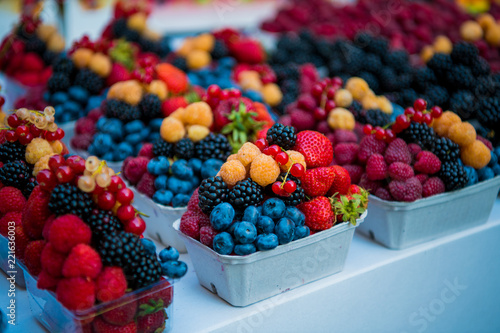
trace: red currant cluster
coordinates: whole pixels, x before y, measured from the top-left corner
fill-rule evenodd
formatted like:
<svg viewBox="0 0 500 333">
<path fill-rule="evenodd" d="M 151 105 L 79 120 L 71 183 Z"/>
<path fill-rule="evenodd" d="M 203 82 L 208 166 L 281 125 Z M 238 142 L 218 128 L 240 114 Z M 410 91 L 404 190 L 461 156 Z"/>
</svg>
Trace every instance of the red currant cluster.
<svg viewBox="0 0 500 333">
<path fill-rule="evenodd" d="M 240 90 L 234 88 L 226 89 L 222 89 L 217 85 L 213 84 L 208 87 L 206 93 L 202 96 L 202 100 L 209 104 L 212 109 L 215 109 L 220 102 L 220 101 L 229 99 L 230 98 L 238 98 L 242 96 L 242 94 Z"/>
<path fill-rule="evenodd" d="M 305 169 L 303 165 L 299 163 L 293 163 L 292 159 L 292 164 L 288 169 L 283 181 L 277 181 L 273 183 L 272 188 L 273 193 L 277 195 L 286 197 L 291 195 L 297 188 L 296 182 L 292 180 L 287 180 L 288 174 L 290 174 L 298 178 L 302 177 L 305 173 Z M 263 138 L 256 140 L 255 145 L 260 149 L 262 153 L 267 155 L 272 156 L 279 165 L 286 165 L 290 161 L 290 157 L 286 151 L 285 151 L 277 145 L 273 145 L 269 146 L 267 140 Z"/>
<path fill-rule="evenodd" d="M 158 59 L 153 55 L 143 55 L 137 60 L 138 67 L 132 71 L 131 75 L 132 79 L 137 80 L 146 84 L 150 84 L 154 78 L 154 73 L 155 73 L 154 69 L 158 61 Z"/>
<path fill-rule="evenodd" d="M 259 78 L 263 85 L 270 83 L 276 83 L 277 79 L 276 74 L 270 66 L 266 64 L 257 64 L 253 65 L 247 64 L 238 64 L 234 70 L 234 76 L 237 82 L 239 79 L 239 74 L 245 71 L 253 71 L 259 73 Z"/>
<path fill-rule="evenodd" d="M 428 125 L 432 125 L 433 119 L 438 118 L 442 115 L 443 111 L 439 106 L 435 106 L 428 110 L 427 109 L 427 102 L 423 99 L 420 98 L 415 101 L 413 107 L 409 107 L 405 109 L 404 114 L 397 116 L 395 122 L 388 124 L 388 128 L 383 128 L 378 126 L 374 128 L 372 125 L 368 124 L 364 126 L 363 131 L 366 135 L 374 134 L 377 140 L 383 140 L 389 143 L 395 139 L 397 134 L 408 128 L 412 122 L 420 123 L 424 123 Z"/>
<path fill-rule="evenodd" d="M 320 106 L 315 108 L 313 114 L 314 118 L 318 121 L 322 121 L 327 119 L 328 113 L 336 107 L 336 104 L 334 100 L 335 94 L 343 85 L 342 79 L 338 77 L 332 78 L 326 78 L 314 84 L 311 91 L 312 96 L 316 99 L 317 103 Z"/>
<path fill-rule="evenodd" d="M 95 52 L 99 52 L 104 54 L 108 54 L 108 52 L 112 45 L 111 41 L 108 40 L 104 38 L 100 38 L 100 39 L 94 42 L 91 41 L 88 35 L 84 35 L 81 39 L 74 42 L 71 48 L 68 53 L 69 54 L 71 55 L 74 51 L 80 48 L 84 48 L 89 49 Z"/>
<path fill-rule="evenodd" d="M 124 182 L 111 168 L 107 167 L 105 162 L 100 160 L 94 156 L 89 157 L 86 161 L 82 157 L 74 155 L 66 159 L 61 155 L 52 155 L 48 161 L 48 169 L 41 170 L 37 175 L 37 181 L 40 187 L 44 190 L 50 192 L 59 184 L 71 183 L 79 188 L 83 192 L 92 194 L 93 199 L 100 209 L 113 211 L 123 224 L 125 231 L 140 235 L 144 232 L 146 226 L 144 220 L 140 217 L 140 213 L 136 211 L 132 205 L 134 197 L 133 191 L 128 188 Z"/>
<path fill-rule="evenodd" d="M 12 142 L 19 141 L 22 145 L 27 145 L 35 138 L 43 138 L 49 141 L 61 140 L 64 136 L 64 131 L 55 124 L 54 119 L 55 111 L 53 107 L 46 107 L 43 112 L 31 110 L 24 108 L 18 109 L 15 113 L 10 115 L 7 119 L 7 123 L 8 127 L 5 136 L 6 140 Z"/>
</svg>

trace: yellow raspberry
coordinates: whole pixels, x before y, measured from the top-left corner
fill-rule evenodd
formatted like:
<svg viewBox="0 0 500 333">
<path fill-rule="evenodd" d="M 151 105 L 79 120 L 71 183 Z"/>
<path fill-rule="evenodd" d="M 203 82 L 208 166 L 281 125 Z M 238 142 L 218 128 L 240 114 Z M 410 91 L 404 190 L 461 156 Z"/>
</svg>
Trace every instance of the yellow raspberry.
<svg viewBox="0 0 500 333">
<path fill-rule="evenodd" d="M 177 142 L 185 136 L 186 132 L 184 126 L 181 121 L 173 117 L 168 117 L 163 120 L 160 130 L 160 134 L 163 139 L 168 142 L 173 143 Z"/>
<path fill-rule="evenodd" d="M 485 37 L 485 38 L 489 45 L 497 47 L 500 46 L 500 25 L 496 24 L 495 24 L 487 30 Z"/>
<path fill-rule="evenodd" d="M 209 65 L 212 61 L 210 53 L 207 52 L 202 50 L 193 50 L 187 55 L 186 60 L 187 66 L 191 69 L 200 69 Z"/>
<path fill-rule="evenodd" d="M 438 53 L 450 54 L 452 50 L 453 46 L 451 40 L 447 37 L 443 35 L 440 35 L 436 37 L 434 41 L 433 46 L 435 52 Z"/>
<path fill-rule="evenodd" d="M 475 21 L 471 20 L 470 20 L 463 23 L 460 28 L 460 34 L 463 39 L 470 42 L 476 41 L 482 38 L 483 36 L 483 31 L 480 25 L 480 24 Z M 491 29 L 487 30 L 490 31 Z"/>
<path fill-rule="evenodd" d="M 303 165 L 305 170 L 306 168 L 306 164 L 304 156 L 299 152 L 293 150 L 290 150 L 286 151 L 289 156 L 289 160 L 287 164 L 279 166 L 283 172 L 285 172 L 289 170 L 293 164 L 298 163 Z"/>
<path fill-rule="evenodd" d="M 146 27 L 142 33 L 143 37 L 153 41 L 160 41 L 162 37 L 161 34 L 157 33 L 157 32 L 152 30 L 147 27 Z"/>
<path fill-rule="evenodd" d="M 47 169 L 49 169 L 48 162 L 51 156 L 56 155 L 56 154 L 52 153 L 54 154 L 45 155 L 40 158 L 35 164 L 33 170 L 33 176 L 35 176 L 36 177 L 38 173 L 42 170 Z"/>
<path fill-rule="evenodd" d="M 189 140 L 190 138 L 193 142 L 197 142 L 202 140 L 206 137 L 207 137 L 211 130 L 207 127 L 199 125 L 190 125 L 188 129 L 187 133 Z"/>
<path fill-rule="evenodd" d="M 239 75 L 239 85 L 245 90 L 250 90 L 261 91 L 262 89 L 262 81 L 260 80 L 260 76 L 258 72 L 249 70 L 245 71 L 242 71 Z"/>
<path fill-rule="evenodd" d="M 165 83 L 161 80 L 153 80 L 146 88 L 147 92 L 153 94 L 157 95 L 160 100 L 162 101 L 166 99 L 168 95 L 168 89 Z"/>
<path fill-rule="evenodd" d="M 246 142 L 239 150 L 237 154 L 238 156 L 238 160 L 245 166 L 249 165 L 257 156 L 261 154 L 260 150 L 257 146 L 250 142 Z"/>
<path fill-rule="evenodd" d="M 231 160 L 233 161 L 228 161 L 223 164 L 220 170 L 220 175 L 226 184 L 230 186 L 234 186 L 237 182 L 245 179 L 247 172 L 245 167 L 240 161 L 236 160 Z"/>
<path fill-rule="evenodd" d="M 251 164 L 250 173 L 251 178 L 257 183 L 263 187 L 271 184 L 275 182 L 278 177 L 280 173 L 280 169 L 277 162 L 275 161 L 273 157 L 263 154 L 259 154 L 261 155 L 256 156 Z"/>
<path fill-rule="evenodd" d="M 65 47 L 65 41 L 63 37 L 59 34 L 58 33 L 54 33 L 49 39 L 47 43 L 47 49 L 53 52 L 58 53 L 64 51 Z"/>
<path fill-rule="evenodd" d="M 377 97 L 371 92 L 369 92 L 362 98 L 361 102 L 363 109 L 367 110 L 372 109 L 377 109 L 378 107 L 378 101 Z"/>
<path fill-rule="evenodd" d="M 392 114 L 393 112 L 393 107 L 391 103 L 387 97 L 383 96 L 377 96 L 376 98 L 378 106 L 379 109 L 383 112 L 387 114 Z"/>
<path fill-rule="evenodd" d="M 27 162 L 31 164 L 35 164 L 40 158 L 46 155 L 53 154 L 52 148 L 50 144 L 47 140 L 40 138 L 35 138 L 26 146 L 26 152 L 25 157 Z"/>
<path fill-rule="evenodd" d="M 460 123 L 461 121 L 460 117 L 458 115 L 451 111 L 445 111 L 439 118 L 435 118 L 433 123 L 432 126 L 433 127 L 435 132 L 440 136 L 448 137 L 447 136 L 448 132 L 451 125 L 455 123 Z"/>
<path fill-rule="evenodd" d="M 236 154 L 232 154 L 228 156 L 227 161 L 239 160 L 238 159 L 238 155 Z"/>
<path fill-rule="evenodd" d="M 335 94 L 334 99 L 336 106 L 345 108 L 350 106 L 351 105 L 353 101 L 353 97 L 350 91 L 346 89 L 339 89 Z"/>
<path fill-rule="evenodd" d="M 107 99 L 114 99 L 123 100 L 124 96 L 124 90 L 123 88 L 124 82 L 118 82 L 114 84 L 113 84 L 108 91 L 107 95 Z"/>
<path fill-rule="evenodd" d="M 461 158 L 464 164 L 472 167 L 476 169 L 480 169 L 486 166 L 489 162 L 491 158 L 491 153 L 487 146 L 483 142 L 476 140 L 471 144 L 461 149 Z"/>
<path fill-rule="evenodd" d="M 496 23 L 494 18 L 491 14 L 487 13 L 482 13 L 484 14 L 479 15 L 477 19 L 477 21 L 483 30 L 486 31 L 491 27 L 495 25 Z"/>
<path fill-rule="evenodd" d="M 171 113 L 169 117 L 172 117 L 177 119 L 182 122 L 184 122 L 184 120 L 185 108 L 178 108 L 177 110 L 172 113 Z"/>
<path fill-rule="evenodd" d="M 77 68 L 84 68 L 88 66 L 90 62 L 93 55 L 93 51 L 89 49 L 85 48 L 81 48 L 76 50 L 75 51 L 72 55 L 72 59 L 74 64 Z"/>
<path fill-rule="evenodd" d="M 202 102 L 196 102 L 189 105 L 185 108 L 184 116 L 183 119 L 184 123 L 192 125 L 201 125 L 206 127 L 210 127 L 213 122 L 213 114 L 210 106 L 206 102 L 200 101 Z"/>
<path fill-rule="evenodd" d="M 330 128 L 335 129 L 353 130 L 355 126 L 355 119 L 352 113 L 348 109 L 337 107 L 329 112 L 327 121 Z"/>
<path fill-rule="evenodd" d="M 140 32 L 144 31 L 146 28 L 146 23 L 147 19 L 146 14 L 142 12 L 138 12 L 130 16 L 127 21 L 127 27 L 133 30 Z"/>
<path fill-rule="evenodd" d="M 45 42 L 47 42 L 53 34 L 57 33 L 57 29 L 55 26 L 43 24 L 40 24 L 36 31 L 36 33 L 41 40 Z"/>
<path fill-rule="evenodd" d="M 215 39 L 213 35 L 208 33 L 205 33 L 198 36 L 193 39 L 193 47 L 198 50 L 206 51 L 207 52 L 211 52 L 213 49 L 215 43 Z"/>
<path fill-rule="evenodd" d="M 51 146 L 53 152 L 57 154 L 60 154 L 64 148 L 62 142 L 58 140 L 54 140 L 56 141 L 49 142 Z"/>
<path fill-rule="evenodd" d="M 263 86 L 261 93 L 262 91 L 262 96 L 265 103 L 269 104 L 271 106 L 276 106 L 281 103 L 283 96 L 279 86 L 274 83 L 270 83 Z"/>
<path fill-rule="evenodd" d="M 467 146 L 473 143 L 476 139 L 476 131 L 474 127 L 470 123 L 466 122 L 458 122 L 451 125 L 449 129 L 447 134 L 449 139 L 456 143 L 461 147 Z"/>
<path fill-rule="evenodd" d="M 90 60 L 90 61 L 88 65 L 90 69 L 100 76 L 104 78 L 108 77 L 110 73 L 112 68 L 112 64 L 110 58 L 107 56 L 101 53 L 94 53 Z"/>
<path fill-rule="evenodd" d="M 361 100 L 370 89 L 368 84 L 364 79 L 357 77 L 350 77 L 352 78 L 348 79 L 345 85 L 345 89 L 346 89 L 351 93 L 353 98 L 356 100 Z"/>
<path fill-rule="evenodd" d="M 423 62 L 426 63 L 434 56 L 434 49 L 432 46 L 428 45 L 427 45 L 423 47 L 420 53 L 420 57 Z"/>
<path fill-rule="evenodd" d="M 127 81 L 123 82 L 123 95 L 124 93 L 122 100 L 132 105 L 137 105 L 140 101 L 142 99 L 143 91 L 142 87 L 138 81 L 132 80 Z"/>
<path fill-rule="evenodd" d="M 179 56 L 183 57 L 187 57 L 189 53 L 190 53 L 193 51 L 194 47 L 194 43 L 192 38 L 186 38 L 181 46 L 176 52 Z"/>
</svg>

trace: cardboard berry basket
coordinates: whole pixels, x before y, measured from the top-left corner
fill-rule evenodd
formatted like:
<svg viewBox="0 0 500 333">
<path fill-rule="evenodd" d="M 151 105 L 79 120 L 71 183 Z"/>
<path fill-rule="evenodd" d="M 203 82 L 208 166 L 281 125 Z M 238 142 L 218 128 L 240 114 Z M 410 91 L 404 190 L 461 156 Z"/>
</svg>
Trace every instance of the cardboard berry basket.
<svg viewBox="0 0 500 333">
<path fill-rule="evenodd" d="M 2 271 L 4 271 L 8 278 L 14 275 L 15 279 L 15 283 L 20 287 L 25 288 L 26 286 L 23 271 L 23 269 L 18 261 L 18 259 L 15 255 L 15 250 L 11 253 L 9 253 L 9 240 L 4 236 L 0 234 L 0 267 Z"/>
<path fill-rule="evenodd" d="M 367 215 L 366 210 L 354 226 L 347 222 L 340 223 L 331 228 L 289 243 L 268 251 L 261 251 L 245 256 L 221 255 L 194 239 L 185 235 L 179 230 L 180 220 L 174 222 L 174 227 L 185 243 L 200 284 L 207 289 L 234 306 L 243 307 L 339 272 L 343 269 L 356 226 L 361 225 Z"/>
<path fill-rule="evenodd" d="M 166 315 L 165 328 L 154 332 L 169 332 L 172 326 L 173 308 L 173 288 L 174 284 L 173 280 L 162 280 L 150 286 L 128 293 L 122 297 L 113 301 L 99 304 L 89 309 L 80 311 L 71 311 L 67 309 L 59 302 L 58 302 L 54 293 L 47 290 L 42 290 L 37 287 L 37 280 L 26 272 L 25 276 L 27 289 L 29 296 L 29 303 L 33 315 L 49 332 L 72 333 L 94 332 L 97 330 L 91 330 L 94 323 L 112 315 L 114 311 L 128 311 L 136 306 L 136 311 L 140 311 L 138 305 L 142 302 L 146 302 L 151 298 L 155 298 L 158 293 L 167 293 L 170 288 L 170 302 L 165 309 Z M 138 329 L 136 333 L 146 333 Z"/>
<path fill-rule="evenodd" d="M 180 219 L 187 209 L 187 207 L 179 207 L 175 208 L 170 206 L 166 206 L 156 203 L 149 197 L 141 193 L 133 186 L 128 186 L 134 193 L 134 204 L 140 211 L 148 216 L 145 220 L 146 224 L 145 236 L 153 239 L 161 243 L 162 245 L 175 247 L 180 253 L 187 253 L 186 247 L 182 239 L 178 235 L 173 225 L 176 220 Z"/>
<path fill-rule="evenodd" d="M 487 221 L 500 187 L 500 176 L 496 177 L 456 191 L 444 193 L 410 203 L 385 201 L 372 195 L 369 196 L 370 215 L 363 224 L 358 228 L 358 232 L 391 249 L 403 249 L 483 224 Z"/>
</svg>

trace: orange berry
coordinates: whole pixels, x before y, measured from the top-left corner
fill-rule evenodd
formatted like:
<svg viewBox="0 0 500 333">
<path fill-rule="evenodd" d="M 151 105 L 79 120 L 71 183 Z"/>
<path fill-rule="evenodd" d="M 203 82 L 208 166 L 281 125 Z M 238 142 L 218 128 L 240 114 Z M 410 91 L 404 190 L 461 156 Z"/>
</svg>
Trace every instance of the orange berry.
<svg viewBox="0 0 500 333">
<path fill-rule="evenodd" d="M 174 143 L 180 140 L 185 136 L 186 132 L 184 126 L 181 121 L 173 117 L 168 117 L 163 120 L 160 130 L 160 134 L 163 139 L 168 142 Z"/>
<path fill-rule="evenodd" d="M 51 142 L 49 142 L 54 153 L 59 154 L 63 151 L 64 147 L 61 141 L 57 140 Z"/>
<path fill-rule="evenodd" d="M 494 17 L 490 14 L 488 13 L 484 13 L 480 15 L 479 15 L 477 19 L 477 21 L 483 30 L 487 31 L 488 29 L 496 24 Z"/>
<path fill-rule="evenodd" d="M 388 114 L 392 114 L 393 110 L 393 107 L 391 103 L 387 97 L 383 96 L 377 96 L 377 100 L 378 108 L 383 112 Z"/>
<path fill-rule="evenodd" d="M 131 80 L 123 82 L 122 90 L 123 88 L 123 96 L 122 100 L 132 105 L 137 105 L 140 101 L 142 99 L 143 91 L 142 87 L 138 81 L 132 80 Z"/>
<path fill-rule="evenodd" d="M 264 102 L 270 105 L 271 106 L 275 106 L 279 104 L 282 100 L 283 96 L 279 86 L 274 83 L 270 83 L 265 85 L 264 85 L 262 89 L 262 95 Z"/>
<path fill-rule="evenodd" d="M 207 52 L 211 52 L 213 49 L 215 43 L 215 39 L 213 35 L 208 33 L 205 33 L 198 36 L 193 39 L 193 47 L 198 50 L 206 51 Z"/>
<path fill-rule="evenodd" d="M 239 161 L 245 166 L 249 165 L 257 156 L 261 154 L 260 150 L 257 146 L 250 142 L 246 142 L 239 150 L 237 154 L 238 158 Z"/>
<path fill-rule="evenodd" d="M 264 187 L 271 184 L 275 182 L 278 177 L 280 173 L 280 169 L 277 162 L 270 155 L 261 154 L 256 156 L 251 165 L 250 171 L 250 175 L 253 180 L 260 185 Z"/>
<path fill-rule="evenodd" d="M 138 12 L 130 16 L 127 21 L 127 27 L 130 29 L 140 32 L 144 31 L 146 28 L 146 23 L 147 19 L 146 14 L 142 12 Z"/>
<path fill-rule="evenodd" d="M 200 101 L 202 102 L 196 102 L 189 105 L 185 108 L 184 116 L 183 119 L 184 123 L 192 125 L 201 125 L 206 127 L 210 127 L 213 122 L 213 114 L 210 106 L 206 102 Z"/>
<path fill-rule="evenodd" d="M 56 27 L 52 25 L 40 24 L 36 31 L 36 33 L 40 39 L 46 42 L 48 41 L 53 34 L 57 33 L 57 29 Z"/>
<path fill-rule="evenodd" d="M 451 40 L 447 37 L 443 35 L 440 35 L 435 38 L 433 46 L 436 53 L 440 53 L 449 54 L 451 53 L 453 46 Z"/>
<path fill-rule="evenodd" d="M 194 43 L 192 38 L 186 38 L 181 46 L 176 52 L 179 56 L 186 57 L 194 48 Z"/>
<path fill-rule="evenodd" d="M 206 137 L 207 137 L 211 130 L 207 127 L 199 125 L 190 125 L 188 128 L 187 132 L 188 138 L 190 138 L 193 142 L 197 142 L 202 140 Z"/>
<path fill-rule="evenodd" d="M 369 110 L 370 109 L 377 109 L 378 107 L 378 100 L 377 98 L 371 90 L 369 90 L 364 96 L 361 100 L 361 102 L 363 109 Z"/>
<path fill-rule="evenodd" d="M 350 77 L 352 78 L 348 79 L 345 85 L 345 89 L 347 89 L 352 95 L 355 100 L 361 100 L 366 94 L 370 89 L 368 84 L 364 79 L 357 77 Z"/>
<path fill-rule="evenodd" d="M 93 51 L 87 48 L 80 48 L 76 50 L 75 50 L 73 54 L 72 53 L 72 58 L 74 65 L 78 68 L 83 68 L 87 67 L 90 62 L 93 55 Z"/>
<path fill-rule="evenodd" d="M 188 54 L 186 58 L 187 66 L 191 69 L 200 69 L 207 66 L 211 63 L 212 60 L 210 55 L 208 52 L 201 50 L 193 50 Z"/>
<path fill-rule="evenodd" d="M 420 57 L 424 63 L 426 63 L 432 58 L 434 54 L 434 50 L 432 46 L 428 45 L 427 45 L 423 47 L 420 54 Z"/>
<path fill-rule="evenodd" d="M 147 92 L 153 94 L 157 95 L 159 99 L 163 101 L 167 98 L 168 94 L 168 89 L 166 85 L 163 81 L 159 80 L 153 80 L 146 88 Z"/>
<path fill-rule="evenodd" d="M 94 53 L 90 60 L 88 65 L 90 69 L 100 76 L 106 78 L 110 73 L 112 68 L 112 64 L 110 58 L 107 56 L 101 53 Z"/>
<path fill-rule="evenodd" d="M 220 175 L 226 184 L 230 186 L 234 186 L 237 182 L 242 180 L 246 178 L 247 171 L 244 165 L 238 160 L 232 160 L 224 163 L 220 170 Z"/>
<path fill-rule="evenodd" d="M 496 24 L 495 24 L 488 29 L 486 33 L 485 38 L 488 43 L 489 44 L 496 47 L 500 46 L 500 25 Z"/>
<path fill-rule="evenodd" d="M 480 24 L 475 21 L 471 20 L 470 20 L 463 23 L 460 28 L 460 34 L 463 39 L 470 42 L 476 41 L 482 38 L 483 36 L 483 31 L 480 25 Z M 491 30 L 490 28 L 488 31 Z"/>
<path fill-rule="evenodd" d="M 304 156 L 299 152 L 293 150 L 290 150 L 286 151 L 289 156 L 289 160 L 286 165 L 281 165 L 280 167 L 283 172 L 285 172 L 289 170 L 293 164 L 298 163 L 304 166 L 305 170 L 307 167 Z"/>
<path fill-rule="evenodd" d="M 177 119 L 182 122 L 184 121 L 185 108 L 178 108 L 177 110 L 172 113 L 171 113 L 169 117 L 172 117 Z"/>
<path fill-rule="evenodd" d="M 491 153 L 487 146 L 483 142 L 476 140 L 471 144 L 461 149 L 461 158 L 464 164 L 472 167 L 476 169 L 480 169 L 486 166 L 489 162 L 491 158 Z"/>
<path fill-rule="evenodd" d="M 476 139 L 476 133 L 475 129 L 471 124 L 467 122 L 463 122 L 459 123 L 458 122 L 451 125 L 449 129 L 447 134 L 449 139 L 456 143 L 461 147 L 467 146 L 473 143 Z"/>
<path fill-rule="evenodd" d="M 33 176 L 36 176 L 41 170 L 45 169 L 49 169 L 48 162 L 51 156 L 55 155 L 57 154 L 49 154 L 41 157 L 35 164 L 33 170 Z"/>
<path fill-rule="evenodd" d="M 353 100 L 353 97 L 350 91 L 346 89 L 340 89 L 335 93 L 334 100 L 336 105 L 343 108 L 348 107 L 352 104 Z"/>
<path fill-rule="evenodd" d="M 238 159 L 238 155 L 236 154 L 232 154 L 228 156 L 227 161 L 239 160 Z"/>
<path fill-rule="evenodd" d="M 460 123 L 461 121 L 460 117 L 458 115 L 451 111 L 445 111 L 441 116 L 441 117 L 434 119 L 433 126 L 434 130 L 439 136 L 443 136 L 447 137 L 447 134 L 451 125 L 455 123 Z"/>
<path fill-rule="evenodd" d="M 65 45 L 65 41 L 63 37 L 58 33 L 53 33 L 50 37 L 47 43 L 47 49 L 53 52 L 58 53 L 64 51 Z"/>
<path fill-rule="evenodd" d="M 348 110 L 341 107 L 337 107 L 331 111 L 328 115 L 327 121 L 330 128 L 334 129 L 338 129 L 353 130 L 355 126 L 355 119 L 353 114 Z"/>
</svg>

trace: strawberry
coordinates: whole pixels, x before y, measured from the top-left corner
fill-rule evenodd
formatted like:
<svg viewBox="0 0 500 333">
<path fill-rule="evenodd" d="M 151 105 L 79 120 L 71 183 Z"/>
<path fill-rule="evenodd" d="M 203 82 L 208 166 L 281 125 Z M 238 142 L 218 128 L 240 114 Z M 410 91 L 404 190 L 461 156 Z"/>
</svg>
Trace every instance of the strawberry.
<svg viewBox="0 0 500 333">
<path fill-rule="evenodd" d="M 31 52 L 29 52 L 23 55 L 23 70 L 27 72 L 41 72 L 44 68 L 45 66 L 43 61 L 39 55 L 35 53 Z"/>
<path fill-rule="evenodd" d="M 188 87 L 188 79 L 186 74 L 181 70 L 170 64 L 166 63 L 163 63 L 156 66 L 156 71 L 159 79 L 165 82 L 167 86 L 169 92 L 175 95 L 180 94 L 186 91 Z"/>
<path fill-rule="evenodd" d="M 163 278 L 161 278 L 162 284 L 157 285 L 151 288 L 151 294 L 143 298 L 138 301 L 139 307 L 143 304 L 161 303 L 165 309 L 167 307 L 172 303 L 173 293 L 173 286 L 169 285 L 171 284 Z"/>
<path fill-rule="evenodd" d="M 109 323 L 98 317 L 92 322 L 93 328 L 95 333 L 134 333 L 138 332 L 136 323 L 133 321 L 125 325 L 124 326 L 122 322 L 117 325 L 114 325 Z M 105 313 L 102 315 L 104 318 Z"/>
<path fill-rule="evenodd" d="M 172 113 L 178 109 L 181 108 L 188 106 L 188 102 L 184 96 L 174 96 L 163 101 L 162 106 L 162 112 L 164 117 L 167 117 Z"/>
<path fill-rule="evenodd" d="M 332 210 L 331 204 L 329 199 L 323 196 L 319 196 L 309 201 L 303 203 L 297 206 L 300 210 L 305 216 L 305 223 L 310 229 L 315 230 L 325 230 L 331 228 L 333 225 L 335 216 Z"/>
<path fill-rule="evenodd" d="M 244 97 L 238 98 L 234 97 L 226 100 L 221 101 L 213 111 L 214 115 L 214 120 L 213 131 L 219 132 L 223 127 L 232 122 L 228 118 L 232 111 L 238 111 L 240 108 L 240 103 L 243 103 L 245 107 L 247 112 L 254 112 L 254 107 L 252 101 L 249 99 Z"/>
<path fill-rule="evenodd" d="M 25 251 L 25 250 L 27 246 L 30 241 L 30 239 L 27 234 L 26 234 L 22 225 L 17 225 L 15 228 L 16 240 L 15 238 L 16 244 L 16 258 L 22 260 L 24 259 Z"/>
<path fill-rule="evenodd" d="M 353 184 L 349 187 L 348 195 L 352 196 L 359 195 L 361 200 L 361 206 L 365 208 L 367 208 L 368 202 L 368 192 L 362 188 L 357 185 Z"/>
<path fill-rule="evenodd" d="M 330 188 L 328 192 L 328 196 L 332 196 L 336 193 L 343 194 L 347 194 L 348 191 L 351 184 L 351 181 L 350 176 L 346 169 L 340 166 L 335 165 L 331 167 L 331 168 L 335 174 L 335 177 L 331 187 Z"/>
<path fill-rule="evenodd" d="M 298 132 L 295 146 L 293 150 L 300 152 L 305 158 L 307 168 L 322 167 L 328 166 L 333 161 L 333 148 L 331 142 L 322 133 L 307 130 L 307 131 Z"/>
<path fill-rule="evenodd" d="M 20 212 L 16 212 L 12 211 L 7 213 L 0 218 L 0 234 L 7 236 L 10 226 L 12 229 L 12 224 L 10 223 L 14 222 L 14 226 L 21 225 L 22 213 Z"/>
<path fill-rule="evenodd" d="M 130 302 L 122 305 L 109 311 L 102 313 L 102 317 L 107 323 L 115 325 L 122 325 L 135 322 L 133 320 L 137 311 L 137 303 L 134 299 Z"/>
<path fill-rule="evenodd" d="M 137 320 L 137 328 L 139 332 L 144 333 L 152 333 L 156 331 L 162 332 L 165 327 L 165 321 L 166 313 L 162 306 L 160 309 L 152 313 L 148 311 L 155 311 L 151 310 L 147 307 L 143 307 L 139 313 Z"/>
<path fill-rule="evenodd" d="M 32 192 L 24 208 L 23 213 L 22 223 L 24 230 L 30 237 L 34 239 L 38 239 L 42 238 L 42 233 L 45 222 L 51 214 L 48 208 L 48 206 L 50 199 L 50 194 L 42 190 L 40 186 L 36 186 Z"/>
<path fill-rule="evenodd" d="M 41 265 L 41 260 L 40 260 L 43 249 L 45 246 L 45 240 L 36 240 L 38 241 L 33 241 L 28 244 L 24 252 L 24 262 L 30 274 L 36 276 L 40 273 L 42 268 Z"/>
<path fill-rule="evenodd" d="M 258 102 L 254 102 L 253 105 L 253 112 L 257 113 L 257 116 L 253 118 L 258 121 L 264 121 L 266 122 L 268 126 L 273 126 L 274 122 L 267 108 L 264 104 Z"/>
<path fill-rule="evenodd" d="M 130 78 L 130 74 L 126 68 L 121 64 L 117 62 L 114 62 L 110 73 L 106 80 L 106 82 L 107 86 L 111 86 L 115 83 L 129 80 Z"/>
<path fill-rule="evenodd" d="M 233 56 L 240 62 L 252 64 L 255 64 L 264 62 L 266 58 L 266 54 L 261 44 L 257 41 L 249 39 L 240 39 L 229 45 L 229 48 Z"/>
<path fill-rule="evenodd" d="M 334 181 L 335 177 L 335 172 L 333 168 L 329 167 L 318 167 L 320 168 L 307 169 L 304 175 L 301 179 L 302 185 L 306 195 L 310 197 L 322 196 L 326 194 L 332 185 Z"/>
<path fill-rule="evenodd" d="M 334 208 L 337 221 L 348 222 L 356 226 L 356 221 L 359 217 L 366 209 L 364 200 L 362 195 L 358 194 L 352 195 L 341 195 L 337 197 L 334 203 Z"/>
</svg>

